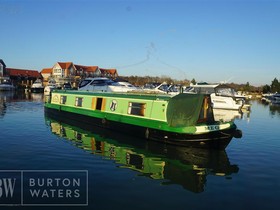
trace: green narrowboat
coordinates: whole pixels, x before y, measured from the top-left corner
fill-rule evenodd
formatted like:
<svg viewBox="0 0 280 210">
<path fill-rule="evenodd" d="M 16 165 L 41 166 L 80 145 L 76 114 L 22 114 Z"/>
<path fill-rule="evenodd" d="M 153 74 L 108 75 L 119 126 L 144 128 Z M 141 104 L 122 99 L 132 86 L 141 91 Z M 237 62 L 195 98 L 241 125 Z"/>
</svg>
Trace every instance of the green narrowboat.
<svg viewBox="0 0 280 210">
<path fill-rule="evenodd" d="M 238 131 L 234 122 L 225 122 L 214 121 L 213 112 L 209 96 L 201 94 L 190 94 L 182 93 L 174 96 L 139 93 L 103 93 L 61 90 L 54 90 L 45 102 L 45 112 L 51 116 L 52 114 L 56 116 L 103 127 L 104 128 L 115 130 L 122 133 L 129 133 L 139 137 L 173 144 L 194 147 L 225 149 L 231 140 L 233 136 L 237 136 Z"/>
</svg>

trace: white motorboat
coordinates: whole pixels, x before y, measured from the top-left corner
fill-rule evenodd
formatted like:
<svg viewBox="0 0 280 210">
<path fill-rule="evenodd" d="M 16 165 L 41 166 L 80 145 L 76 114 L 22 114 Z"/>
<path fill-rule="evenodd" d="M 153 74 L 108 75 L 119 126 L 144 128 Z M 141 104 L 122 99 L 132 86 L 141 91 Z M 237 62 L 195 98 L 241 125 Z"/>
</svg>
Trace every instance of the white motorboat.
<svg viewBox="0 0 280 210">
<path fill-rule="evenodd" d="M 204 83 L 202 84 L 197 84 L 195 85 L 191 84 L 190 86 L 185 92 L 201 93 L 206 94 L 210 94 L 212 104 L 214 109 L 220 109 L 237 110 L 241 110 L 245 103 L 245 101 L 243 97 L 237 97 L 235 92 L 234 89 L 226 85 L 222 84 L 210 84 Z"/>
<path fill-rule="evenodd" d="M 274 94 L 272 93 L 264 93 L 266 94 L 262 94 L 262 96 L 261 101 L 265 103 L 272 103 L 273 98 Z"/>
<path fill-rule="evenodd" d="M 35 81 L 32 85 L 31 88 L 31 92 L 34 93 L 42 93 L 44 91 L 44 87 L 43 83 L 41 79 L 38 79 L 36 80 Z"/>
<path fill-rule="evenodd" d="M 174 86 L 176 85 L 171 85 L 165 82 L 161 83 L 149 83 L 145 84 L 141 91 L 149 93 L 164 94 L 168 94 L 174 96 L 180 93 L 180 87 Z"/>
<path fill-rule="evenodd" d="M 280 93 L 273 93 L 275 94 L 271 93 L 267 93 L 269 94 L 263 94 L 261 100 L 266 103 L 279 104 L 280 104 Z"/>
<path fill-rule="evenodd" d="M 0 91 L 10 91 L 15 89 L 15 88 L 10 79 L 11 78 L 5 77 L 0 77 Z"/>
<path fill-rule="evenodd" d="M 126 87 L 130 89 L 134 89 L 133 90 L 138 88 L 136 87 L 130 83 L 125 81 L 118 81 L 118 84 L 122 86 Z"/>
<path fill-rule="evenodd" d="M 72 87 L 70 83 L 68 82 L 66 83 L 64 83 L 61 88 L 63 90 L 72 90 Z"/>
<path fill-rule="evenodd" d="M 272 104 L 280 104 L 280 93 L 275 93 L 272 97 L 272 101 L 271 99 Z"/>
<path fill-rule="evenodd" d="M 117 82 L 107 78 L 101 77 L 98 77 L 94 78 L 87 78 L 80 82 L 78 89 L 80 91 L 84 91 L 103 92 L 127 92 L 132 91 L 137 89 L 136 87 L 131 84 L 127 82 Z"/>
<path fill-rule="evenodd" d="M 46 86 L 45 86 L 44 90 L 44 94 L 46 95 L 50 95 L 50 94 L 52 90 L 57 88 L 56 82 L 54 80 L 50 80 Z"/>
</svg>

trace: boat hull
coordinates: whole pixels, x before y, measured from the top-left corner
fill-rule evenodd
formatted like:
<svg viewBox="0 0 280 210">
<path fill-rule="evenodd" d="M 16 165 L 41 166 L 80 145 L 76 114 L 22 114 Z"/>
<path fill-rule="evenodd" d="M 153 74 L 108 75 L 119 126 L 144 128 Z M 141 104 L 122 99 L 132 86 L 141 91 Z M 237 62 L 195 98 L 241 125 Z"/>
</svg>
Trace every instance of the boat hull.
<svg viewBox="0 0 280 210">
<path fill-rule="evenodd" d="M 52 108 L 45 106 L 45 115 L 57 119 L 67 119 L 72 121 L 78 123 L 88 124 L 89 127 L 94 126 L 98 126 L 102 128 L 113 130 L 122 133 L 124 133 L 135 136 L 145 139 L 157 141 L 169 144 L 192 147 L 196 148 L 219 149 L 225 149 L 235 135 L 237 130 L 236 131 L 236 126 L 232 126 L 230 129 L 215 131 L 209 133 L 199 134 L 182 134 L 156 129 L 149 128 L 141 126 L 133 125 L 121 122 L 114 121 L 108 120 L 104 118 L 97 118 L 75 113 Z"/>
</svg>

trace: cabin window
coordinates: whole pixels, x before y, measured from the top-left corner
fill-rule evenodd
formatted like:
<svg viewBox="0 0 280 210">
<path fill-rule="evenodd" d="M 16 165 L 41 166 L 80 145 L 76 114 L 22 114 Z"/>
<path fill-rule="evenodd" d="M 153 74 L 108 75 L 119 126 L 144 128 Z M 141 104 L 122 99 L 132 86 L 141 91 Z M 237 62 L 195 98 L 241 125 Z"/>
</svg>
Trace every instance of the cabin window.
<svg viewBox="0 0 280 210">
<path fill-rule="evenodd" d="M 60 100 L 60 104 L 65 104 L 67 99 L 67 96 L 61 96 Z"/>
<path fill-rule="evenodd" d="M 216 91 L 216 95 L 221 96 L 234 96 L 234 94 L 233 89 L 229 88 L 217 88 Z"/>
<path fill-rule="evenodd" d="M 102 80 L 104 79 L 100 80 L 95 80 L 90 83 L 90 85 L 95 86 L 103 86 L 107 85 L 107 80 Z"/>
<path fill-rule="evenodd" d="M 87 85 L 92 81 L 90 80 L 84 79 L 86 80 L 84 80 L 79 84 L 79 88 L 85 87 Z"/>
<path fill-rule="evenodd" d="M 129 105 L 128 110 L 128 114 L 142 116 L 144 116 L 146 107 L 146 105 L 147 104 L 143 103 L 130 102 Z"/>
<path fill-rule="evenodd" d="M 82 107 L 83 99 L 82 97 L 76 97 L 75 104 L 75 106 Z"/>
<path fill-rule="evenodd" d="M 101 110 L 102 106 L 102 104 L 103 98 L 97 98 L 96 107 L 95 109 L 97 110 Z"/>
</svg>

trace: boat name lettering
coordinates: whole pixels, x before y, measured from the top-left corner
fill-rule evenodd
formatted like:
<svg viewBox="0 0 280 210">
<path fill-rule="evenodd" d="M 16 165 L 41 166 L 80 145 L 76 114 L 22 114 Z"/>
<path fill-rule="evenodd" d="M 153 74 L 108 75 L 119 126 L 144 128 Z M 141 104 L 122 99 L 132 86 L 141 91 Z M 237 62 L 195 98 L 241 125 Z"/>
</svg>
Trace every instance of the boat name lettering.
<svg viewBox="0 0 280 210">
<path fill-rule="evenodd" d="M 117 101 L 114 99 L 113 99 L 110 105 L 110 109 L 111 111 L 115 111 L 117 107 Z"/>
<path fill-rule="evenodd" d="M 219 126 L 217 125 L 212 125 L 204 127 L 208 130 L 212 131 L 219 130 Z"/>
</svg>

